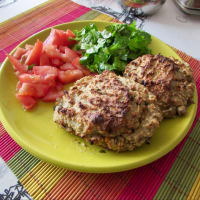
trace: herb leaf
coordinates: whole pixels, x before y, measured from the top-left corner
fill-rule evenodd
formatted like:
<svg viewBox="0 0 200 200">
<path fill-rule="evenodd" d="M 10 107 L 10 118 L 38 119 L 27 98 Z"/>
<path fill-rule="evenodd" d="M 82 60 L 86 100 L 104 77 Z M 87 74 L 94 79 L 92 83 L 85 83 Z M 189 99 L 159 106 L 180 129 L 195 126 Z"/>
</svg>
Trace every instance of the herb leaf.
<svg viewBox="0 0 200 200">
<path fill-rule="evenodd" d="M 33 65 L 28 65 L 28 70 L 32 70 L 35 65 L 36 64 L 31 64 Z"/>
<path fill-rule="evenodd" d="M 91 24 L 85 27 L 80 31 L 75 31 L 77 43 L 75 49 L 82 51 L 82 56 L 79 62 L 84 65 L 88 68 L 93 72 L 101 73 L 105 70 L 109 70 L 114 71 L 119 74 L 123 73 L 127 64 L 132 60 L 144 54 L 151 53 L 151 49 L 148 48 L 148 46 L 151 42 L 151 35 L 143 31 L 136 28 L 136 24 L 135 22 L 130 25 L 124 24 L 113 24 L 106 27 L 103 31 L 99 31 L 95 24 Z"/>
</svg>

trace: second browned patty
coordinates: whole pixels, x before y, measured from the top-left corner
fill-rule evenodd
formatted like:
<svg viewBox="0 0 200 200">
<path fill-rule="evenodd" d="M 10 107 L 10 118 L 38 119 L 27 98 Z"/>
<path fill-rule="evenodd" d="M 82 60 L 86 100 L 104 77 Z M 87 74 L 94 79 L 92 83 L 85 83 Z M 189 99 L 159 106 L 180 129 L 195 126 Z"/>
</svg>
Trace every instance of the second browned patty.
<svg viewBox="0 0 200 200">
<path fill-rule="evenodd" d="M 158 103 L 165 118 L 170 118 L 174 117 L 178 115 L 180 116 L 186 114 L 186 106 L 190 105 L 193 101 L 193 98 L 195 87 L 192 70 L 191 70 L 190 66 L 186 63 L 173 58 L 169 58 L 159 55 L 152 55 L 148 54 L 140 57 L 134 60 L 128 64 L 125 70 L 124 76 L 142 84 L 145 86 L 157 97 Z"/>
</svg>

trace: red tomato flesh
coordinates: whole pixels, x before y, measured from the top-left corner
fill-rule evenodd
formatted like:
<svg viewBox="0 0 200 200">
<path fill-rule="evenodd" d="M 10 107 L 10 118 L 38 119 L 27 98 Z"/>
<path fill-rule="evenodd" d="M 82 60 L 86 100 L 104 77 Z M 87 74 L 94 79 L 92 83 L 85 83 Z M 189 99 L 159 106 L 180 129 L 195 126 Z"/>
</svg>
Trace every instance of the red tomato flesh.
<svg viewBox="0 0 200 200">
<path fill-rule="evenodd" d="M 58 78 L 61 82 L 65 84 L 74 82 L 75 81 L 83 77 L 84 76 L 82 72 L 83 71 L 81 71 L 77 69 L 78 70 L 73 70 L 61 71 L 61 69 L 58 73 Z"/>
<path fill-rule="evenodd" d="M 80 58 L 78 57 L 76 58 L 72 61 L 72 65 L 78 69 L 82 71 L 85 76 L 89 75 L 91 73 L 89 69 L 88 69 L 82 65 L 80 63 Z"/>
<path fill-rule="evenodd" d="M 71 64 L 72 63 L 67 63 L 63 64 L 63 65 L 59 67 L 59 69 L 64 71 L 69 70 L 71 70 L 78 69 Z"/>
<path fill-rule="evenodd" d="M 49 65 L 50 65 L 50 61 L 46 53 L 42 53 L 40 57 L 40 66 Z"/>
<path fill-rule="evenodd" d="M 42 52 L 43 47 L 43 43 L 39 40 L 38 39 L 34 46 L 27 58 L 25 64 L 29 65 L 34 64 L 35 64 L 39 63 L 40 59 L 40 56 Z"/>
<path fill-rule="evenodd" d="M 29 110 L 33 108 L 37 103 L 37 102 L 33 97 L 27 96 L 23 96 L 16 94 L 16 98 L 18 99 L 25 109 L 25 110 Z"/>
<path fill-rule="evenodd" d="M 27 51 L 27 50 L 20 47 L 18 47 L 15 52 L 13 56 L 14 57 L 17 59 L 21 59 L 22 55 L 26 53 Z"/>
<path fill-rule="evenodd" d="M 27 65 L 21 64 L 19 60 L 18 60 L 14 57 L 10 55 L 6 55 L 8 56 L 8 58 L 12 64 L 15 71 L 20 71 L 18 72 L 24 73 L 28 71 L 28 69 Z"/>
<path fill-rule="evenodd" d="M 59 92 L 56 88 L 51 88 L 47 94 L 47 95 L 42 98 L 43 101 L 48 102 L 52 102 L 57 101 L 55 100 L 63 96 L 64 92 L 65 91 L 60 90 Z"/>
</svg>

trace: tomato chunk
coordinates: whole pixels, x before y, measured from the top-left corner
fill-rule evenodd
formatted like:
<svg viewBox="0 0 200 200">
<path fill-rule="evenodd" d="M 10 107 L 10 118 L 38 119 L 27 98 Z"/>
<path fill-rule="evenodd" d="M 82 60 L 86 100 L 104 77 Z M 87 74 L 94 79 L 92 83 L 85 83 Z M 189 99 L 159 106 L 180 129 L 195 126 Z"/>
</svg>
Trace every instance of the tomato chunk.
<svg viewBox="0 0 200 200">
<path fill-rule="evenodd" d="M 83 74 L 87 76 L 88 75 L 91 73 L 89 69 L 88 69 L 82 65 L 80 63 L 80 58 L 78 57 L 76 58 L 72 61 L 72 65 L 75 66 L 75 67 L 83 72 Z"/>
<path fill-rule="evenodd" d="M 37 103 L 37 102 L 33 97 L 29 96 L 22 96 L 18 94 L 17 93 L 16 97 L 20 102 L 26 110 L 29 110 L 33 108 Z"/>
<path fill-rule="evenodd" d="M 29 65 L 34 64 L 38 64 L 40 60 L 40 56 L 42 52 L 43 48 L 43 43 L 39 40 L 38 39 L 34 46 L 27 58 L 25 64 Z"/>
<path fill-rule="evenodd" d="M 74 51 L 67 47 L 65 48 L 65 52 L 66 60 L 69 60 L 67 61 L 72 62 L 75 58 L 79 58 L 78 54 Z"/>
<path fill-rule="evenodd" d="M 46 53 L 42 53 L 40 57 L 40 66 L 49 65 L 50 65 L 50 61 Z"/>
<path fill-rule="evenodd" d="M 27 51 L 27 50 L 20 47 L 18 47 L 15 52 L 13 56 L 17 59 L 21 59 L 22 55 L 26 53 Z"/>
<path fill-rule="evenodd" d="M 63 61 L 59 60 L 61 59 L 56 58 L 52 58 L 51 61 L 52 65 L 56 67 L 60 67 L 59 66 L 63 65 Z"/>
<path fill-rule="evenodd" d="M 18 93 L 16 94 L 23 96 L 34 96 L 36 92 L 36 91 L 33 84 L 29 83 L 24 83 L 26 82 L 22 83 L 21 87 L 18 89 Z"/>
<path fill-rule="evenodd" d="M 50 74 L 55 76 L 56 77 L 58 73 L 58 69 L 56 67 L 48 66 L 34 66 L 33 69 L 33 73 L 37 75 L 41 75 L 44 76 Z"/>
<path fill-rule="evenodd" d="M 29 71 L 28 70 L 28 69 L 27 65 L 21 64 L 19 60 L 18 60 L 14 57 L 10 55 L 6 55 L 8 56 L 8 58 L 12 64 L 15 71 L 18 71 L 22 73 L 25 72 Z"/>
<path fill-rule="evenodd" d="M 63 64 L 63 65 L 59 67 L 59 69 L 64 71 L 69 70 L 71 70 L 78 69 L 71 64 L 72 63 L 67 63 Z"/>
<path fill-rule="evenodd" d="M 43 101 L 47 102 L 51 102 L 55 101 L 59 98 L 63 96 L 64 92 L 65 91 L 60 90 L 59 92 L 56 88 L 51 88 L 47 94 L 47 95 L 42 98 Z"/>
<path fill-rule="evenodd" d="M 78 70 L 73 70 L 61 71 L 61 69 L 58 73 L 58 78 L 61 82 L 65 84 L 73 82 L 83 77 L 84 76 L 82 72 L 83 71 L 76 69 Z"/>
<path fill-rule="evenodd" d="M 68 43 L 67 46 L 71 46 L 75 44 L 76 44 L 76 40 L 73 40 L 74 37 L 75 39 L 75 35 L 69 28 L 68 30 L 67 28 L 66 33 L 68 39 Z"/>
</svg>

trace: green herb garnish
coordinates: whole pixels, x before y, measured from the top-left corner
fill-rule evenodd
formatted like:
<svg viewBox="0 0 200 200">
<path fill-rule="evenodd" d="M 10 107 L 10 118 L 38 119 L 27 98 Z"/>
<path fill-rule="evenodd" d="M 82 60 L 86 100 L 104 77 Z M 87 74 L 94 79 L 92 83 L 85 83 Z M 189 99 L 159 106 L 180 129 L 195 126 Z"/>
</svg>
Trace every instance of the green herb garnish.
<svg viewBox="0 0 200 200">
<path fill-rule="evenodd" d="M 84 65 L 88 68 L 93 72 L 101 73 L 105 70 L 109 70 L 114 71 L 118 74 L 122 74 L 125 70 L 125 66 L 132 60 L 142 55 L 147 54 L 152 52 L 148 47 L 151 42 L 151 35 L 144 31 L 140 30 L 136 28 L 136 24 L 135 22 L 130 25 L 124 24 L 113 24 L 106 27 L 104 31 L 99 31 L 96 26 L 97 25 L 92 24 L 84 28 L 80 31 L 75 32 L 78 43 L 75 47 L 76 50 L 82 50 L 82 56 L 79 62 Z"/>
<path fill-rule="evenodd" d="M 36 64 L 33 64 L 28 66 L 28 70 L 32 70 L 35 65 Z"/>
</svg>

